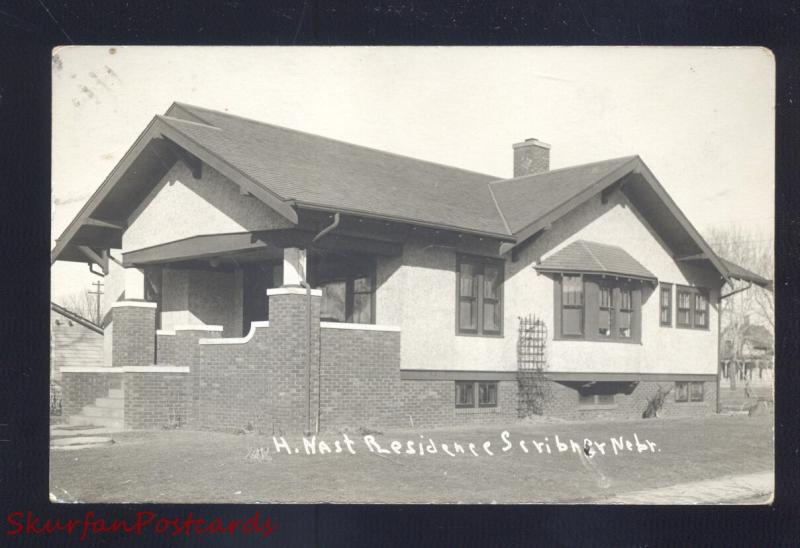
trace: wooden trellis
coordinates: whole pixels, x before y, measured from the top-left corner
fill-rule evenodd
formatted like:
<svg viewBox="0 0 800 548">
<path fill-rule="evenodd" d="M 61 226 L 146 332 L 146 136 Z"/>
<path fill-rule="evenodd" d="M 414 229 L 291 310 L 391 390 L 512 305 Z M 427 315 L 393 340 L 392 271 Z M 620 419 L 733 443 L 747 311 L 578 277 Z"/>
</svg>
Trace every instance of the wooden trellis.
<svg viewBox="0 0 800 548">
<path fill-rule="evenodd" d="M 531 314 L 526 317 L 520 317 L 517 346 L 518 372 L 517 371 L 519 402 L 518 411 L 520 417 L 543 414 L 545 402 L 550 396 L 549 385 L 545 375 L 547 364 L 546 344 L 547 340 L 547 325 L 542 321 Z"/>
</svg>

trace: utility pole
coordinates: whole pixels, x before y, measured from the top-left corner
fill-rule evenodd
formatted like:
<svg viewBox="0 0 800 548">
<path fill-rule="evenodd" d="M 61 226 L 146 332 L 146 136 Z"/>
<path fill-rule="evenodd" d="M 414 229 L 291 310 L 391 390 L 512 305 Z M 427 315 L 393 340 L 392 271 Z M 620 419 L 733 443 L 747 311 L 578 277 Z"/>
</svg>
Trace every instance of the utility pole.
<svg viewBox="0 0 800 548">
<path fill-rule="evenodd" d="M 96 311 L 95 322 L 99 325 L 101 322 L 100 314 L 101 302 L 101 296 L 103 293 L 101 289 L 103 285 L 101 281 L 97 280 L 90 285 L 95 286 L 96 290 L 87 292 L 91 295 L 96 295 Z"/>
</svg>

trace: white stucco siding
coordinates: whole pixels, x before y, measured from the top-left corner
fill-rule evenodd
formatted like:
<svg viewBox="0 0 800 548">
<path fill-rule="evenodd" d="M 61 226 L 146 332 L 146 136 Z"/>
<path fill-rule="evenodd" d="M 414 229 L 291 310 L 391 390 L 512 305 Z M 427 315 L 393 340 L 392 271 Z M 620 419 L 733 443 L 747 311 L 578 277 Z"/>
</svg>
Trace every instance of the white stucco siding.
<svg viewBox="0 0 800 548">
<path fill-rule="evenodd" d="M 548 327 L 548 362 L 550 371 L 567 372 L 602 372 L 607 373 L 712 374 L 716 373 L 718 276 L 710 270 L 680 266 L 634 212 L 620 193 L 616 193 L 608 203 L 602 204 L 598 196 L 554 223 L 545 236 L 526 248 L 516 262 L 506 261 L 504 292 L 504 334 L 502 338 L 457 335 L 455 331 L 456 276 L 456 252 L 453 248 L 431 247 L 421 242 L 406 244 L 401 267 L 394 270 L 387 286 L 393 288 L 384 294 L 378 288 L 377 305 L 379 321 L 385 322 L 380 311 L 393 310 L 391 323 L 402 327 L 401 364 L 402 369 L 468 370 L 517 370 L 516 344 L 519 317 L 532 314 L 542 319 Z M 536 262 L 579 239 L 621 246 L 663 282 L 711 287 L 709 331 L 674 328 L 675 292 L 673 287 L 673 327 L 660 327 L 659 322 L 660 305 L 658 288 L 645 289 L 642 313 L 642 343 L 638 344 L 553 340 L 554 302 L 554 284 L 551 278 L 537 273 L 533 267 Z M 382 299 L 395 297 L 399 291 L 402 307 L 382 305 Z"/>
<path fill-rule="evenodd" d="M 208 166 L 203 165 L 201 178 L 195 180 L 188 166 L 179 161 L 168 172 L 128 220 L 128 227 L 123 236 L 123 253 L 200 235 L 220 234 L 291 227 L 290 223 L 255 197 L 242 195 L 238 186 Z"/>
<path fill-rule="evenodd" d="M 240 336 L 242 329 L 242 277 L 240 272 L 197 270 L 163 268 L 162 276 L 161 329 L 170 330 L 177 325 L 223 325 L 223 336 Z"/>
</svg>

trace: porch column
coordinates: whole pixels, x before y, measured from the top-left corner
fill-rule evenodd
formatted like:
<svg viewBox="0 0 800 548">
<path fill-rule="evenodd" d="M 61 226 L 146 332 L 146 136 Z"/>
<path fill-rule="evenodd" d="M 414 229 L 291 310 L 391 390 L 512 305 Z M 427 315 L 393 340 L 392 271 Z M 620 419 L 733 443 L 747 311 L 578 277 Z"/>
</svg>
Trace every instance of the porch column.
<svg viewBox="0 0 800 548">
<path fill-rule="evenodd" d="M 155 352 L 155 325 L 156 303 L 124 300 L 116 302 L 112 306 L 113 335 L 112 340 L 112 366 L 116 367 L 133 366 L 148 366 L 154 364 Z"/>
<path fill-rule="evenodd" d="M 134 267 L 128 267 L 124 269 L 125 292 L 125 300 L 135 301 L 138 300 L 144 300 L 144 271 Z"/>
<path fill-rule="evenodd" d="M 283 249 L 283 287 L 296 287 L 301 286 L 301 281 L 307 280 L 307 269 L 306 250 L 301 248 L 291 247 Z"/>
</svg>

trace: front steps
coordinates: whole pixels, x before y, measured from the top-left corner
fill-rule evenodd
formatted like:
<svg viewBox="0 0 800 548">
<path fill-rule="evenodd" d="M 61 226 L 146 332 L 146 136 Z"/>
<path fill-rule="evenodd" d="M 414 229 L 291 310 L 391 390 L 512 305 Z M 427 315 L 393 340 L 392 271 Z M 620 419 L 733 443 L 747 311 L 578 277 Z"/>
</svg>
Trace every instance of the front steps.
<svg viewBox="0 0 800 548">
<path fill-rule="evenodd" d="M 124 430 L 124 393 L 122 389 L 110 389 L 107 397 L 97 398 L 94 404 L 85 406 L 80 414 L 69 416 L 66 424 L 51 425 L 50 449 L 71 450 L 114 444 L 112 434 Z"/>
</svg>

